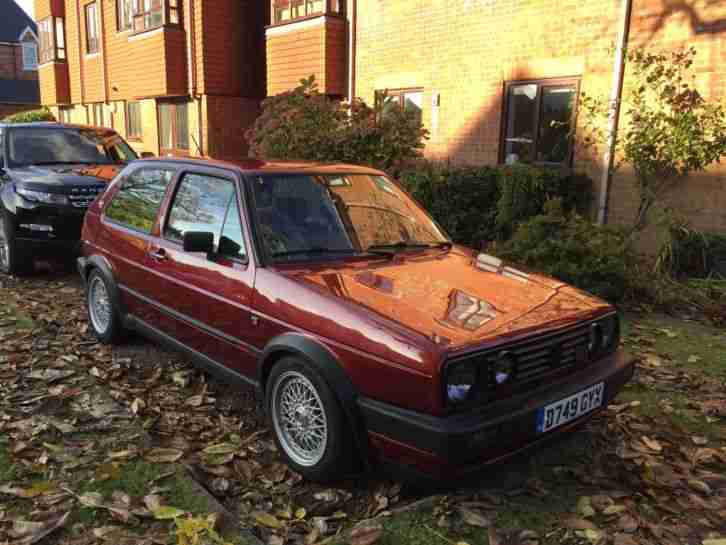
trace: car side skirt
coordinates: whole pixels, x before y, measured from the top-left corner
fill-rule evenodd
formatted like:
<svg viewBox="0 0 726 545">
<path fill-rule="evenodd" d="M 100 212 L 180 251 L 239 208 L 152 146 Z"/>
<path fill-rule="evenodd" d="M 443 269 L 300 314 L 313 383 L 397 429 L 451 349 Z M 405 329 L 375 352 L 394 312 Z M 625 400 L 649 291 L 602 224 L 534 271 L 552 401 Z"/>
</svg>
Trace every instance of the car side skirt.
<svg viewBox="0 0 726 545">
<path fill-rule="evenodd" d="M 128 313 L 124 319 L 124 326 L 171 349 L 182 353 L 189 357 L 194 365 L 222 380 L 238 387 L 253 387 L 259 395 L 260 391 L 260 386 L 259 382 L 237 372 L 179 341 L 170 336 L 137 317 Z"/>
</svg>

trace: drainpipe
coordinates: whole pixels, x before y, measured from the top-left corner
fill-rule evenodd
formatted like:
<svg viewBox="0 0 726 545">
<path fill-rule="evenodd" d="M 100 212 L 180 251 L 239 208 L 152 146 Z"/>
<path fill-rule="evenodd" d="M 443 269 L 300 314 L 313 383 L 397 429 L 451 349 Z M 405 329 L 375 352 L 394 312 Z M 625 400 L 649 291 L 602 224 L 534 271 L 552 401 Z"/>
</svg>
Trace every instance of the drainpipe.
<svg viewBox="0 0 726 545">
<path fill-rule="evenodd" d="M 98 6 L 99 10 L 99 16 L 100 30 L 99 28 L 101 43 L 102 67 L 102 72 L 104 91 L 104 101 L 107 105 L 109 102 L 108 68 L 107 61 L 107 56 L 105 30 L 105 25 L 103 4 L 103 0 L 99 0 Z"/>
<path fill-rule="evenodd" d="M 82 48 L 81 31 L 80 6 L 81 0 L 77 0 L 76 5 L 77 42 L 79 57 L 80 78 L 79 78 L 81 97 L 81 105 L 85 107 L 85 94 L 84 73 L 85 69 L 84 64 L 84 57 L 85 53 Z M 65 29 L 64 37 L 68 36 L 67 29 Z M 53 21 L 54 27 L 54 34 L 55 32 L 55 20 Z M 88 112 L 86 112 L 87 119 L 88 121 Z M 57 35 L 55 34 L 57 41 Z"/>
<path fill-rule="evenodd" d="M 355 63 L 356 53 L 357 17 L 357 0 L 350 0 L 349 41 L 348 62 L 349 92 L 349 102 L 352 103 L 356 95 L 355 87 L 356 79 L 356 67 Z"/>
<path fill-rule="evenodd" d="M 632 0 L 622 0 L 621 8 L 622 12 L 619 34 L 613 69 L 613 77 L 609 108 L 607 149 L 603 157 L 598 216 L 598 223 L 602 225 L 607 224 L 609 203 L 617 133 L 622 95 L 625 64 L 625 58 L 629 35 L 632 6 Z"/>
<path fill-rule="evenodd" d="M 197 64 L 196 51 L 196 45 L 195 8 L 196 0 L 190 0 L 189 5 L 189 12 L 187 36 L 187 45 L 188 57 L 190 97 L 197 102 L 197 147 L 200 155 L 204 157 L 204 147 L 202 122 L 203 118 L 202 113 L 202 96 L 198 94 Z"/>
</svg>

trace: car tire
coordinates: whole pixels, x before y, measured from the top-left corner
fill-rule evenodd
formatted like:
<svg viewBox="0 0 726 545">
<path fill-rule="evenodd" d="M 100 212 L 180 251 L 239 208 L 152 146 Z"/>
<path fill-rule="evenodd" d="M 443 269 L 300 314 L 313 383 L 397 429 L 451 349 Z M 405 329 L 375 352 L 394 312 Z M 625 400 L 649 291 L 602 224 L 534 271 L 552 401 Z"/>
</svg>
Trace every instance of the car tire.
<svg viewBox="0 0 726 545">
<path fill-rule="evenodd" d="M 15 228 L 6 211 L 2 208 L 0 222 L 0 272 L 15 276 L 26 276 L 31 274 L 34 270 L 34 264 L 32 256 L 20 246 L 16 238 Z"/>
<path fill-rule="evenodd" d="M 327 482 L 341 479 L 349 475 L 353 467 L 352 434 L 340 405 L 329 385 L 312 366 L 297 358 L 285 357 L 276 363 L 272 369 L 267 384 L 265 397 L 268 419 L 278 449 L 290 467 L 310 481 Z"/>
<path fill-rule="evenodd" d="M 121 315 L 112 295 L 112 289 L 108 281 L 98 269 L 93 269 L 88 276 L 86 287 L 86 305 L 90 327 L 94 335 L 104 344 L 119 344 L 125 336 Z"/>
</svg>

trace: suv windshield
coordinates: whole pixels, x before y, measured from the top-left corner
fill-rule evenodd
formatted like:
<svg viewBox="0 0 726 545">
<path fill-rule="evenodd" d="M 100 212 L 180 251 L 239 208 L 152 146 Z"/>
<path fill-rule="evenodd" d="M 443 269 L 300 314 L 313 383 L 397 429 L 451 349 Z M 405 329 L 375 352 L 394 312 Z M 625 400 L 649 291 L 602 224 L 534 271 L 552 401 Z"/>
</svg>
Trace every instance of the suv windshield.
<svg viewBox="0 0 726 545">
<path fill-rule="evenodd" d="M 303 260 L 340 256 L 373 251 L 389 251 L 445 246 L 449 244 L 448 240 L 431 218 L 404 192 L 391 180 L 383 176 L 362 174 L 342 175 L 303 175 L 282 174 L 257 176 L 252 184 L 255 202 L 255 211 L 266 253 L 275 261 Z"/>
<path fill-rule="evenodd" d="M 126 142 L 113 131 L 84 128 L 64 128 L 54 127 L 42 128 L 20 127 L 7 130 L 7 158 L 9 165 L 17 167 L 31 165 L 68 163 L 69 164 L 107 164 L 128 162 L 138 157 Z"/>
</svg>

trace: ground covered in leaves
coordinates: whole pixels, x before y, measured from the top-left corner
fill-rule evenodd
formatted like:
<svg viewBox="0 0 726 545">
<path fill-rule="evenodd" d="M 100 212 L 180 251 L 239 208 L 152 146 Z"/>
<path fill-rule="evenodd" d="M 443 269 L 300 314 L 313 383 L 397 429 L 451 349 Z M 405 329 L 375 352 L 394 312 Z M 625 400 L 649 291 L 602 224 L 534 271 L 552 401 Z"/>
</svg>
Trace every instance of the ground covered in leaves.
<svg viewBox="0 0 726 545">
<path fill-rule="evenodd" d="M 726 544 L 726 333 L 693 320 L 635 316 L 628 318 L 624 342 L 639 358 L 638 376 L 611 408 L 566 441 L 527 458 L 514 460 L 463 489 L 423 490 L 389 480 L 378 474 L 328 487 L 307 483 L 282 464 L 264 422 L 258 417 L 252 393 L 233 390 L 195 370 L 181 358 L 135 338 L 115 350 L 97 344 L 89 334 L 80 285 L 74 277 L 45 275 L 22 281 L 0 276 L 2 303 L 0 310 L 0 544 L 89 544 L 244 543 L 258 538 L 272 545 L 327 543 L 452 545 L 458 543 L 501 545 L 528 544 Z"/>
</svg>

